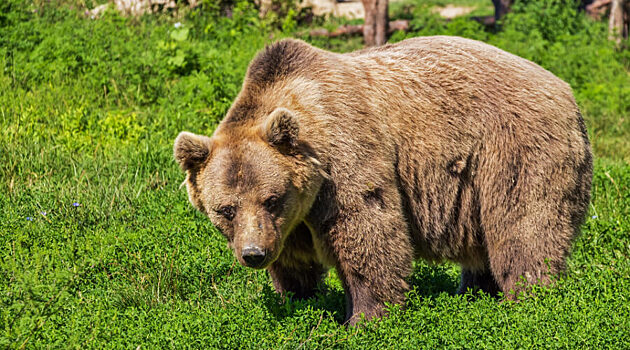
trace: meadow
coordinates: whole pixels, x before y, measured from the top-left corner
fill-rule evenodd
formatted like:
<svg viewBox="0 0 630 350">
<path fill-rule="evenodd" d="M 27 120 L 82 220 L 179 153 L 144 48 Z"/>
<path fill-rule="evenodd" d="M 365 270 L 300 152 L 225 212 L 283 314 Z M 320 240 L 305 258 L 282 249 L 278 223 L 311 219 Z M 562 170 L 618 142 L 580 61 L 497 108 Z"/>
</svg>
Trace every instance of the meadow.
<svg viewBox="0 0 630 350">
<path fill-rule="evenodd" d="M 533 287 L 528 297 L 519 302 L 501 302 L 484 294 L 455 295 L 459 273 L 457 265 L 416 263 L 406 304 L 391 306 L 389 317 L 354 328 L 342 325 L 344 314 L 343 290 L 333 270 L 315 298 L 297 301 L 276 294 L 266 273 L 240 266 L 213 225 L 189 205 L 182 183 L 184 177 L 172 157 L 172 141 L 181 130 L 210 135 L 238 92 L 249 61 L 264 45 L 283 37 L 297 37 L 332 51 L 350 51 L 363 46 L 359 37 L 329 39 L 309 37 L 311 27 L 332 27 L 344 21 L 318 19 L 308 25 L 299 21 L 302 14 L 290 8 L 284 14 L 261 19 L 250 3 L 238 0 L 227 18 L 220 2 L 206 1 L 199 9 L 127 19 L 110 10 L 96 20 L 83 15 L 82 7 L 95 5 L 89 1 L 35 1 L 7 0 L 0 3 L 0 348 L 277 348 L 630 348 L 630 53 L 607 39 L 606 23 L 590 20 L 569 0 L 539 0 L 517 5 L 498 28 L 485 28 L 466 17 L 444 22 L 428 9 L 445 1 L 408 1 L 391 7 L 391 17 L 410 19 L 411 31 L 392 34 L 391 42 L 414 36 L 442 34 L 463 36 L 487 42 L 534 61 L 570 83 L 584 115 L 596 157 L 592 203 L 580 237 L 576 240 L 567 270 L 550 288 Z M 468 4 L 483 1 L 461 0 Z"/>
</svg>

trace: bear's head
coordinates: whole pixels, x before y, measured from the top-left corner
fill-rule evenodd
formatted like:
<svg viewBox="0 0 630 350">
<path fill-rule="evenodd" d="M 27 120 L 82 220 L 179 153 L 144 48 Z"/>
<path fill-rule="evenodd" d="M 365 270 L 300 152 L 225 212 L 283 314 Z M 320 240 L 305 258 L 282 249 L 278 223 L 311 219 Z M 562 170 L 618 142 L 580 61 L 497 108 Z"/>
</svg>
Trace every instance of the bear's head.
<svg viewBox="0 0 630 350">
<path fill-rule="evenodd" d="M 284 108 L 278 108 L 265 117 L 245 123 L 222 122 L 211 138 L 186 132 L 180 133 L 174 144 L 174 155 L 181 168 L 187 173 L 186 185 L 190 202 L 210 219 L 226 238 L 240 263 L 253 268 L 265 268 L 278 258 L 282 251 L 284 242 L 293 229 L 301 222 L 309 211 L 326 174 L 306 143 L 300 140 L 298 120 L 292 112 Z"/>
</svg>

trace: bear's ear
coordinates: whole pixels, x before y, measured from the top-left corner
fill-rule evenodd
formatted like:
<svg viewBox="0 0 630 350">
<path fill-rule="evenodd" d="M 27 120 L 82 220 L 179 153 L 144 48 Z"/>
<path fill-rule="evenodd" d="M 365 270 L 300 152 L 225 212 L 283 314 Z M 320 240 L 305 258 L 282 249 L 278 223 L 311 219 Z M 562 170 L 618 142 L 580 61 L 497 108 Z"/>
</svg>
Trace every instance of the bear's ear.
<svg viewBox="0 0 630 350">
<path fill-rule="evenodd" d="M 287 150 L 295 148 L 297 146 L 299 130 L 298 122 L 292 112 L 285 108 L 277 108 L 270 114 L 262 126 L 262 130 L 263 138 L 273 146 Z"/>
<path fill-rule="evenodd" d="M 174 143 L 174 156 L 181 168 L 185 171 L 191 170 L 196 168 L 202 164 L 206 160 L 210 153 L 211 140 L 208 137 L 187 132 L 181 132 L 176 139 Z"/>
</svg>

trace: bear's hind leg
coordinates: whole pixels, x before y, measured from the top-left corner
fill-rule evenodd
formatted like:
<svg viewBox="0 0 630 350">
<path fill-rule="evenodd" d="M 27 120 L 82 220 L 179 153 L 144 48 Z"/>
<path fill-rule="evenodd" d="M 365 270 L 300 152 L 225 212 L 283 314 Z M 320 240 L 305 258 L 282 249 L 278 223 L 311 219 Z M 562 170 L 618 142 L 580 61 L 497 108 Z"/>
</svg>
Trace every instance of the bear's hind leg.
<svg viewBox="0 0 630 350">
<path fill-rule="evenodd" d="M 564 270 L 564 254 L 539 247 L 535 244 L 528 243 L 516 238 L 510 238 L 505 240 L 489 252 L 490 263 L 493 275 L 505 297 L 510 300 L 516 300 L 520 291 L 524 291 L 529 284 L 536 284 L 547 285 L 550 281 L 550 275 L 557 273 Z"/>
<path fill-rule="evenodd" d="M 531 284 L 547 285 L 550 281 L 550 276 L 563 271 L 572 241 L 579 232 L 580 225 L 588 207 L 591 161 L 587 144 L 583 149 L 577 144 L 561 144 L 559 135 L 556 143 L 541 148 L 540 152 L 533 154 L 530 148 L 525 148 L 514 139 L 500 139 L 496 142 L 504 147 L 497 153 L 489 148 L 485 160 L 486 164 L 481 163 L 478 175 L 481 226 L 486 244 L 490 268 L 495 279 L 507 299 L 514 299 Z"/>
</svg>

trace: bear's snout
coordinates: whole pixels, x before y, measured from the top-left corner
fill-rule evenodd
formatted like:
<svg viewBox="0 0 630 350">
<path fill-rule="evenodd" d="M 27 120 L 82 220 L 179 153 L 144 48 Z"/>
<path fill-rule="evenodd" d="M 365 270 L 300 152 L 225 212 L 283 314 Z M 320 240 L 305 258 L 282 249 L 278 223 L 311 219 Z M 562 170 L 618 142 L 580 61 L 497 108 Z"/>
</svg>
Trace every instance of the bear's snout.
<svg viewBox="0 0 630 350">
<path fill-rule="evenodd" d="M 266 251 L 256 246 L 246 246 L 242 251 L 241 255 L 244 262 L 250 267 L 254 268 L 262 266 L 265 261 L 266 255 Z"/>
</svg>

